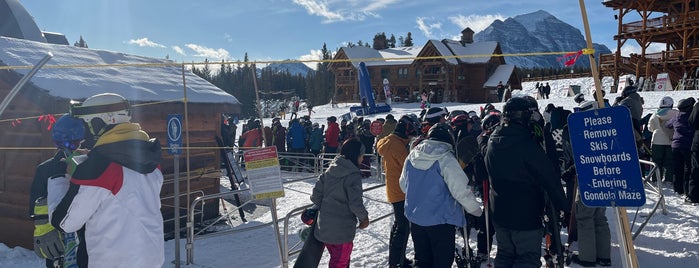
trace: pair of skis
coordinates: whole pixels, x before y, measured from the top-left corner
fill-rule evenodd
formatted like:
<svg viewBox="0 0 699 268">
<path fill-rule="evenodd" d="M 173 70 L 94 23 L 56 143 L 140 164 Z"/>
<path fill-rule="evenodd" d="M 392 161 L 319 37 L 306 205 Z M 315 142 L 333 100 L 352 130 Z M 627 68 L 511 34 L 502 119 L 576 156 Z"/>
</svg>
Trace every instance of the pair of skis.
<svg viewBox="0 0 699 268">
<path fill-rule="evenodd" d="M 239 186 L 244 180 L 233 151 L 231 149 L 227 149 L 223 143 L 222 139 L 217 136 L 215 138 L 218 145 L 221 149 L 222 156 L 226 159 L 222 159 L 224 163 L 231 186 L 231 190 L 234 191 L 239 189 Z M 238 209 L 240 217 L 243 222 L 247 222 L 243 209 L 240 206 Z M 234 205 L 239 206 L 242 204 L 240 198 L 238 194 L 235 194 L 234 197 L 236 204 Z"/>
<path fill-rule="evenodd" d="M 545 204 L 546 204 L 544 217 L 546 245 L 544 257 L 546 265 L 546 267 L 552 268 L 557 267 L 564 267 L 565 259 L 563 246 L 561 240 L 559 218 L 558 212 L 553 205 L 547 194 L 545 194 Z"/>
<path fill-rule="evenodd" d="M 464 245 L 460 250 L 457 246 L 455 249 L 455 262 L 458 268 L 473 268 L 480 267 L 481 261 L 474 257 L 472 251 L 468 242 L 468 226 L 463 226 L 462 233 L 464 241 Z"/>
</svg>

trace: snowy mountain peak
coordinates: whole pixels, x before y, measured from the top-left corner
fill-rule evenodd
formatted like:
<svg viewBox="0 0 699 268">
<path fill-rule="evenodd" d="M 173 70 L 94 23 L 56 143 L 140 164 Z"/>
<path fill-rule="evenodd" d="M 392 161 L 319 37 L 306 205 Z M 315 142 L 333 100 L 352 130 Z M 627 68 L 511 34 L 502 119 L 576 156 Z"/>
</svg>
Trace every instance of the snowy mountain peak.
<svg viewBox="0 0 699 268">
<path fill-rule="evenodd" d="M 569 52 L 578 51 L 586 47 L 586 42 L 580 30 L 560 20 L 546 11 L 540 10 L 535 12 L 508 18 L 504 21 L 496 20 L 484 30 L 474 35 L 474 41 L 478 42 L 491 41 L 498 41 L 504 54 L 540 52 Z M 506 57 L 507 63 L 516 65 L 521 68 L 564 68 L 563 64 L 557 59 L 561 56 L 534 56 Z M 594 44 L 597 56 L 611 52 L 606 46 Z M 589 67 L 589 59 L 586 57 L 581 57 L 575 65 Z"/>
</svg>

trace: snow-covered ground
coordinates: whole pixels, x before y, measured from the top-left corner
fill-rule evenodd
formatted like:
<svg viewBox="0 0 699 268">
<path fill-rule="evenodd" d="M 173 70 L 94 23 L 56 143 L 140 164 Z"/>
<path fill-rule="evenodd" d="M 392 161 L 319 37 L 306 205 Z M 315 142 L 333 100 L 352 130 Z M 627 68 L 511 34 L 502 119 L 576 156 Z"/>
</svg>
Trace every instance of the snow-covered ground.
<svg viewBox="0 0 699 268">
<path fill-rule="evenodd" d="M 699 262 L 699 206 L 684 204 L 683 199 L 665 185 L 663 191 L 665 195 L 668 215 L 663 215 L 659 210 L 651 217 L 647 225 L 634 242 L 640 267 L 696 267 Z M 273 227 L 268 225 L 261 228 L 194 241 L 194 259 L 193 264 L 182 266 L 191 267 L 281 267 L 281 259 Z M 352 267 L 387 267 L 389 233 L 393 218 L 388 217 L 371 224 L 368 228 L 358 231 L 354 243 L 354 250 L 352 254 Z M 277 200 L 277 214 L 282 217 L 295 208 L 310 204 L 309 196 L 315 179 L 308 179 L 285 184 L 285 196 Z M 538 101 L 542 110 L 549 102 L 570 110 L 576 105 L 571 97 L 564 97 L 570 84 L 580 85 L 583 91 L 588 92 L 595 87 L 591 79 L 582 78 L 554 81 L 549 81 L 552 88 L 551 99 Z M 31 250 L 20 248 L 9 248 L 0 243 L 0 267 L 41 267 L 43 263 Z M 372 220 L 392 212 L 390 206 L 385 203 L 385 188 L 380 188 L 365 192 L 365 204 Z M 639 92 L 645 101 L 644 114 L 652 112 L 657 108 L 660 99 L 664 96 L 670 96 L 677 102 L 683 98 L 699 96 L 699 91 L 672 91 L 670 92 Z M 630 222 L 636 221 L 631 230 L 635 232 L 639 226 L 650 214 L 653 206 L 658 202 L 659 195 L 646 190 L 647 203 L 637 211 L 634 207 L 626 209 Z M 315 113 L 311 115 L 312 121 L 324 124 L 330 115 L 338 116 L 349 111 L 349 106 L 356 105 L 340 103 L 338 108 L 332 108 L 328 105 L 314 107 Z M 622 267 L 616 227 L 617 223 L 613 209 L 608 209 L 607 214 L 612 232 L 612 257 L 613 267 Z M 393 107 L 392 115 L 397 116 L 407 113 L 419 114 L 419 103 L 397 103 Z M 289 246 L 291 247 L 299 242 L 297 232 L 303 226 L 297 215 L 290 219 Z M 271 212 L 265 211 L 256 218 L 249 218 L 250 222 L 234 228 L 244 228 L 272 222 Z M 450 110 L 478 111 L 483 104 L 444 103 L 432 106 L 446 106 Z M 173 267 L 175 242 L 170 240 L 166 242 L 166 262 L 163 267 Z M 523 83 L 524 93 L 532 95 L 535 83 Z M 377 179 L 366 179 L 364 187 L 366 188 L 380 184 Z M 186 260 L 185 241 L 182 238 L 180 248 L 182 261 Z M 328 266 L 327 252 L 321 262 L 321 267 Z M 607 92 L 612 81 L 607 80 L 602 84 Z M 412 258 L 413 254 L 412 242 L 408 246 L 408 256 Z M 619 94 L 610 93 L 606 97 L 612 101 Z M 471 246 L 475 249 L 475 235 L 471 234 Z M 385 116 L 385 113 L 366 117 L 370 119 Z M 282 180 L 294 179 L 285 173 Z M 293 265 L 296 256 L 291 256 L 289 264 Z M 504 103 L 494 103 L 499 110 Z M 269 125 L 272 121 L 265 118 L 265 125 Z M 586 99 L 592 99 L 588 93 Z M 576 250 L 575 243 L 571 249 Z M 284 119 L 282 124 L 288 123 Z M 570 267 L 579 267 L 574 264 Z M 495 256 L 495 251 L 490 255 Z"/>
</svg>

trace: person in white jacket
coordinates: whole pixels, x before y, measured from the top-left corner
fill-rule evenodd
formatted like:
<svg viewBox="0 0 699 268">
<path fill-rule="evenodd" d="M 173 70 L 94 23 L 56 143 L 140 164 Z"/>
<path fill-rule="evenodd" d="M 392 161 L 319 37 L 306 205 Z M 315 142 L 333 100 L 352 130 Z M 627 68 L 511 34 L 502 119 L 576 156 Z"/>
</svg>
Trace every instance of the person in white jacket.
<svg viewBox="0 0 699 268">
<path fill-rule="evenodd" d="M 77 263 L 79 267 L 162 267 L 164 259 L 163 219 L 160 210 L 160 191 L 164 179 L 159 167 L 162 159 L 160 143 L 155 139 L 150 139 L 147 133 L 141 130 L 138 124 L 130 123 L 131 114 L 128 102 L 117 94 L 106 93 L 93 96 L 85 100 L 81 105 L 72 107 L 71 114 L 87 122 L 90 130 L 98 138 L 94 146 L 86 155 L 75 157 L 71 160 L 78 163 L 73 172 L 69 166 L 68 176 L 52 178 L 48 183 L 49 193 L 48 199 L 51 224 L 56 228 L 65 232 L 77 232 L 80 243 L 77 254 Z"/>
<path fill-rule="evenodd" d="M 400 186 L 405 195 L 405 215 L 411 224 L 410 232 L 414 242 L 415 256 L 414 267 L 451 267 L 454 260 L 455 236 L 456 227 L 466 227 L 465 211 L 479 218 L 482 213 L 481 205 L 476 199 L 469 184 L 469 179 L 463 171 L 454 154 L 454 139 L 449 126 L 444 123 L 438 123 L 431 127 L 426 138 L 411 150 L 406 160 L 399 179 Z"/>
<path fill-rule="evenodd" d="M 666 127 L 666 123 L 678 113 L 678 110 L 673 109 L 674 102 L 672 98 L 667 95 L 660 100 L 659 107 L 653 114 L 649 120 L 648 125 L 648 129 L 652 131 L 651 146 L 652 155 L 651 156 L 652 160 L 656 165 L 662 177 L 664 182 L 671 182 L 673 177 L 673 161 L 671 143 L 674 130 Z"/>
</svg>

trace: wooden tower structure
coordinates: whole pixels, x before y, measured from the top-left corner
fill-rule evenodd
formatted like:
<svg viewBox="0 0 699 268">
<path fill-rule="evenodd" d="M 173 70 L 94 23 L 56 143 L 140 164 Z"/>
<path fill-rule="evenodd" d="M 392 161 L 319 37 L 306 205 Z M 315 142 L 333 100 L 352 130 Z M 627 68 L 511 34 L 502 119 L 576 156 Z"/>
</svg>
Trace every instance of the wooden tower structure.
<svg viewBox="0 0 699 268">
<path fill-rule="evenodd" d="M 615 16 L 618 22 L 618 34 L 613 37 L 617 42 L 617 48 L 615 54 L 600 55 L 600 64 L 601 76 L 613 76 L 615 81 L 619 81 L 619 77 L 624 74 L 634 74 L 638 77 L 652 80 L 656 78 L 658 73 L 667 73 L 671 83 L 675 85 L 680 85 L 680 89 L 696 89 L 699 70 L 699 47 L 695 47 L 699 41 L 699 1 L 695 0 L 605 0 L 602 4 L 619 12 Z M 627 57 L 621 57 L 621 47 L 629 40 L 635 41 L 641 48 L 640 54 L 631 54 Z M 648 53 L 647 50 L 652 43 L 665 44 L 664 50 L 656 53 Z"/>
</svg>

